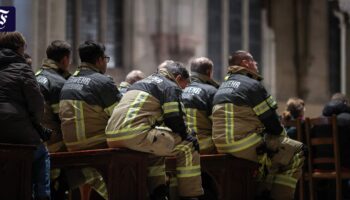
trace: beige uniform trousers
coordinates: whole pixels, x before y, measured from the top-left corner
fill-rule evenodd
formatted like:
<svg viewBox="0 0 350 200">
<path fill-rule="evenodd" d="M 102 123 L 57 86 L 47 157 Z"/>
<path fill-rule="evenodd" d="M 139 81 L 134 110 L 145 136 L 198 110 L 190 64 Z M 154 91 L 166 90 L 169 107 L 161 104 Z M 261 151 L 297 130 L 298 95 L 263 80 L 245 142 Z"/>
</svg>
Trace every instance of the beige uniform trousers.
<svg viewBox="0 0 350 200">
<path fill-rule="evenodd" d="M 265 153 L 262 155 L 257 155 L 256 148 L 262 144 L 262 142 L 260 142 L 243 150 L 235 152 L 227 152 L 237 157 L 257 162 L 261 164 L 258 175 L 257 181 L 259 182 L 258 186 L 257 195 L 259 195 L 266 190 L 270 192 L 271 197 L 275 200 L 290 200 L 294 199 L 294 193 L 298 180 L 300 177 L 304 159 L 303 151 L 301 149 L 302 143 L 290 139 L 285 136 L 281 136 L 279 137 L 265 137 L 266 143 L 269 149 L 278 149 L 277 153 L 270 157 Z M 220 153 L 226 153 L 221 150 Z"/>
<path fill-rule="evenodd" d="M 176 165 L 178 189 L 179 196 L 188 197 L 200 196 L 204 193 L 201 180 L 200 160 L 200 156 L 198 152 L 194 150 L 192 142 L 182 141 L 180 136 L 162 128 L 156 128 L 138 135 L 130 139 L 119 141 L 117 145 L 119 147 L 125 147 L 134 150 L 153 154 L 149 156 L 148 179 L 148 184 L 149 192 L 152 193 L 158 186 L 166 184 L 165 175 L 165 164 L 164 156 L 176 156 Z"/>
</svg>

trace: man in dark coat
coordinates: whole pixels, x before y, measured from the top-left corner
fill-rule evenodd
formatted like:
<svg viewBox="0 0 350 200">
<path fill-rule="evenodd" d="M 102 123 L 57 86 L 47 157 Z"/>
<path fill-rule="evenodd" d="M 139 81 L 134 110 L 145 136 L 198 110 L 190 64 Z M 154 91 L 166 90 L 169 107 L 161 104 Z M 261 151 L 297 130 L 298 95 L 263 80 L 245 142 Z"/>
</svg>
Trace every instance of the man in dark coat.
<svg viewBox="0 0 350 200">
<path fill-rule="evenodd" d="M 33 170 L 33 176 L 32 178 L 34 199 L 49 199 L 50 195 L 49 180 L 49 176 L 50 162 L 48 152 L 39 135 L 45 132 L 40 125 L 41 118 L 44 110 L 44 100 L 40 92 L 40 89 L 33 72 L 24 57 L 24 52 L 26 44 L 25 40 L 21 33 L 17 32 L 2 32 L 0 35 L 0 125 L 1 129 L 0 138 L 0 143 L 28 144 L 37 145 L 37 149 L 34 153 Z"/>
</svg>

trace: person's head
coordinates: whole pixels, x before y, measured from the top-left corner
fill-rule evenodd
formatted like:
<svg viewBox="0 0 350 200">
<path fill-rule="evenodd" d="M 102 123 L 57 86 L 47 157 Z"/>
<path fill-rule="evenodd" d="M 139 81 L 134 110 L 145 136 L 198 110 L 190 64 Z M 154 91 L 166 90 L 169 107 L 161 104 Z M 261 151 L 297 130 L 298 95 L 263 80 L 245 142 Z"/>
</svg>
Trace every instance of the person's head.
<svg viewBox="0 0 350 200">
<path fill-rule="evenodd" d="M 189 84 L 189 74 L 187 70 L 182 63 L 178 62 L 170 62 L 163 68 L 166 68 L 169 73 L 172 74 L 179 86 L 183 89 Z"/>
<path fill-rule="evenodd" d="M 200 58 L 196 58 L 192 60 L 191 59 L 190 66 L 191 72 L 194 72 L 205 75 L 211 78 L 212 78 L 213 67 L 213 63 L 209 58 L 203 57 L 198 57 Z"/>
<path fill-rule="evenodd" d="M 26 62 L 29 66 L 32 66 L 32 60 L 31 56 L 27 53 L 24 53 L 24 57 Z"/>
<path fill-rule="evenodd" d="M 132 70 L 131 72 L 127 74 L 125 81 L 130 84 L 132 84 L 142 79 L 144 79 L 145 76 L 143 72 L 139 70 Z"/>
<path fill-rule="evenodd" d="M 164 68 L 169 64 L 176 62 L 172 60 L 166 60 L 160 64 L 157 68 L 157 70 Z"/>
<path fill-rule="evenodd" d="M 349 102 L 349 100 L 345 94 L 339 93 L 335 93 L 334 95 L 333 93 L 331 100 L 334 100 L 343 102 L 344 104 L 348 104 Z"/>
<path fill-rule="evenodd" d="M 26 48 L 26 42 L 24 37 L 20 32 L 14 31 L 16 32 L 0 32 L 0 48 L 3 48 L 10 49 L 16 52 L 22 56 L 24 57 L 24 52 Z"/>
<path fill-rule="evenodd" d="M 229 57 L 228 62 L 230 67 L 235 65 L 247 68 L 249 70 L 255 73 L 258 73 L 257 63 L 254 59 L 252 55 L 248 52 L 246 51 L 240 50 L 235 52 Z"/>
<path fill-rule="evenodd" d="M 305 110 L 305 104 L 303 100 L 299 98 L 295 97 L 291 97 L 293 98 L 289 98 L 286 104 L 286 110 L 283 112 L 282 117 L 285 120 L 290 120 L 294 119 L 303 118 Z"/>
<path fill-rule="evenodd" d="M 53 60 L 58 63 L 60 69 L 67 71 L 70 63 L 70 57 L 72 49 L 70 44 L 65 41 L 59 40 L 55 40 L 47 47 L 46 52 L 47 58 Z"/>
<path fill-rule="evenodd" d="M 110 57 L 106 56 L 105 53 L 105 46 L 102 44 L 97 43 L 93 41 L 85 41 L 84 43 L 79 46 L 79 55 L 82 63 L 83 62 L 89 63 L 94 65 L 103 73 L 105 73 L 106 72 L 107 64 L 109 61 Z"/>
</svg>

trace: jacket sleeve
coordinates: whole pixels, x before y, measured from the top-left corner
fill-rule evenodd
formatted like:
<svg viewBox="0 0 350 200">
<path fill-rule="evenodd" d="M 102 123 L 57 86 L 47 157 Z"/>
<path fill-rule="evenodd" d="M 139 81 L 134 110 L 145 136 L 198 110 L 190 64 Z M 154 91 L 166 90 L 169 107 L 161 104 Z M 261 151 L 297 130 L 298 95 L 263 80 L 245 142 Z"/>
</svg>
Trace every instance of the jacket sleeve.
<svg viewBox="0 0 350 200">
<path fill-rule="evenodd" d="M 109 116 L 111 116 L 112 112 L 113 112 L 114 108 L 119 102 L 122 96 L 122 95 L 117 88 L 117 87 L 112 80 L 108 80 L 108 81 L 101 85 L 101 88 L 104 88 L 104 90 L 98 90 L 101 92 L 100 94 L 102 101 L 102 106 L 104 110 L 107 114 Z"/>
<path fill-rule="evenodd" d="M 164 122 L 165 125 L 170 128 L 173 132 L 177 133 L 182 137 L 186 137 L 187 133 L 187 128 L 184 119 L 183 105 L 181 101 L 180 100 L 180 96 L 182 92 L 181 90 L 175 87 L 170 87 L 165 90 L 164 95 L 164 102 L 162 106 Z"/>
<path fill-rule="evenodd" d="M 44 99 L 40 91 L 40 88 L 38 84 L 34 74 L 32 70 L 29 66 L 25 66 L 21 71 L 21 77 L 23 81 L 23 85 L 22 90 L 24 97 L 26 101 L 26 107 L 30 116 L 32 122 L 36 124 L 39 124 L 42 118 L 44 111 Z"/>
<path fill-rule="evenodd" d="M 254 89 L 249 96 L 250 102 L 251 105 L 255 113 L 258 117 L 265 127 L 265 131 L 269 134 L 275 135 L 279 135 L 283 133 L 285 131 L 280 122 L 279 119 L 278 115 L 276 111 L 277 107 L 277 104 L 273 97 L 267 93 L 266 89 L 259 83 L 254 86 Z"/>
</svg>

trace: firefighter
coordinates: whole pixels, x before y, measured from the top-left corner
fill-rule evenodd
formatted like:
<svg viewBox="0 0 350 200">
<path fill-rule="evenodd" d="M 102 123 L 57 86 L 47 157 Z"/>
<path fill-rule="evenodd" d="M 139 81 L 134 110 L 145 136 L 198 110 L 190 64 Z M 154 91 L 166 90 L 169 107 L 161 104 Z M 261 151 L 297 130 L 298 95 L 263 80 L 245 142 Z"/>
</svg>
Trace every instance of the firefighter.
<svg viewBox="0 0 350 200">
<path fill-rule="evenodd" d="M 190 64 L 191 70 L 191 84 L 185 88 L 182 94 L 182 100 L 184 104 L 186 111 L 186 118 L 188 126 L 195 132 L 198 138 L 200 147 L 200 153 L 202 154 L 215 153 L 215 148 L 214 144 L 212 140 L 212 121 L 211 117 L 212 113 L 212 105 L 213 99 L 219 85 L 213 79 L 212 81 L 213 64 L 211 60 L 205 57 L 201 57 L 192 60 Z"/>
<path fill-rule="evenodd" d="M 61 125 L 63 135 L 63 139 L 68 151 L 73 151 L 90 149 L 107 148 L 105 128 L 113 110 L 121 98 L 121 95 L 112 79 L 105 75 L 106 67 L 109 61 L 109 57 L 105 55 L 105 49 L 104 45 L 91 41 L 87 41 L 79 46 L 79 55 L 81 60 L 81 64 L 71 77 L 67 80 L 62 89 L 60 98 L 59 111 L 59 115 L 62 122 Z M 90 168 L 86 168 L 81 171 L 84 178 L 84 182 L 90 184 L 103 198 L 108 199 L 106 186 L 101 175 L 94 169 Z M 78 186 L 81 182 L 76 181 Z M 69 187 L 74 187 L 72 183 Z"/>
<path fill-rule="evenodd" d="M 121 82 L 118 88 L 118 90 L 121 92 L 119 93 L 125 94 L 128 88 L 134 83 L 138 81 L 143 79 L 145 75 L 144 74 L 142 71 L 138 70 L 132 70 L 132 71 L 128 73 L 125 79 L 125 81 Z"/>
<path fill-rule="evenodd" d="M 259 172 L 257 178 L 260 183 L 257 192 L 257 198 L 266 199 L 272 198 L 276 200 L 283 199 L 293 199 L 295 188 L 299 177 L 301 173 L 301 168 L 303 164 L 303 147 L 302 143 L 292 140 L 287 137 L 284 129 L 281 125 L 278 116 L 276 112 L 277 104 L 270 94 L 268 94 L 261 82 L 262 78 L 258 73 L 257 64 L 254 60 L 251 54 L 245 51 L 237 51 L 230 56 L 229 61 L 228 74 L 214 97 L 213 119 L 213 140 L 217 148 L 218 152 L 231 154 L 235 156 L 256 162 L 260 164 Z"/>
<path fill-rule="evenodd" d="M 61 90 L 65 82 L 70 76 L 70 74 L 68 70 L 70 62 L 71 49 L 71 45 L 64 41 L 56 40 L 51 43 L 47 48 L 46 53 L 47 57 L 43 61 L 42 66 L 36 74 L 36 78 L 39 84 L 40 88 L 45 100 L 44 115 L 42 123 L 44 126 L 53 130 L 53 133 L 49 141 L 47 141 L 47 145 L 49 152 L 53 152 L 64 151 L 65 149 L 62 139 L 61 127 L 61 122 L 58 115 L 59 109 L 59 99 Z"/>
<path fill-rule="evenodd" d="M 106 128 L 108 147 L 123 147 L 138 151 L 150 153 L 150 164 L 148 170 L 148 182 L 150 197 L 152 199 L 166 199 L 165 173 L 164 156 L 176 155 L 177 161 L 177 174 L 179 189 L 179 194 L 182 199 L 196 199 L 204 193 L 201 185 L 199 148 L 198 141 L 187 127 L 184 121 L 183 109 L 180 100 L 182 89 L 186 87 L 189 81 L 189 74 L 182 64 L 177 62 L 172 62 L 167 64 L 155 74 L 133 84 L 124 95 L 121 101 L 115 108 L 111 118 Z"/>
</svg>

